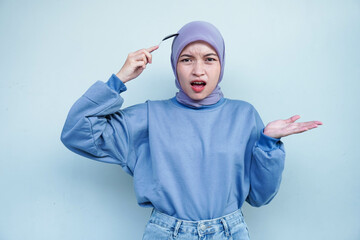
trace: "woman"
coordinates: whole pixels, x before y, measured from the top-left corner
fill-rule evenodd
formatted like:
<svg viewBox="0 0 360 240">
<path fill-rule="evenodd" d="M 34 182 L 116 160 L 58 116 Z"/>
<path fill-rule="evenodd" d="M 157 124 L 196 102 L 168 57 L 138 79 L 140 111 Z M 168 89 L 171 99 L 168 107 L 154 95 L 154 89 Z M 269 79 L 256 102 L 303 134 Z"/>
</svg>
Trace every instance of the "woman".
<svg viewBox="0 0 360 240">
<path fill-rule="evenodd" d="M 210 23 L 199 21 L 186 24 L 180 29 L 172 45 L 171 61 L 178 93 L 172 99 L 157 101 L 149 101 L 120 110 L 123 100 L 119 94 L 126 90 L 125 83 L 139 76 L 152 60 L 151 52 L 156 50 L 158 46 L 140 50 L 129 54 L 124 66 L 105 83 L 98 81 L 74 104 L 70 111 L 63 130 L 61 139 L 70 150 L 89 158 L 105 162 L 118 164 L 134 178 L 134 186 L 138 204 L 143 207 L 152 207 L 153 211 L 146 227 L 143 239 L 249 239 L 247 228 L 241 212 L 242 204 L 246 201 L 253 206 L 259 206 L 269 203 L 278 191 L 284 166 L 285 152 L 280 138 L 314 128 L 323 123 L 317 121 L 295 123 L 299 116 L 294 116 L 288 119 L 271 122 L 265 128 L 257 112 L 252 105 L 246 102 L 224 98 L 218 85 L 224 73 L 225 45 L 220 32 Z"/>
</svg>

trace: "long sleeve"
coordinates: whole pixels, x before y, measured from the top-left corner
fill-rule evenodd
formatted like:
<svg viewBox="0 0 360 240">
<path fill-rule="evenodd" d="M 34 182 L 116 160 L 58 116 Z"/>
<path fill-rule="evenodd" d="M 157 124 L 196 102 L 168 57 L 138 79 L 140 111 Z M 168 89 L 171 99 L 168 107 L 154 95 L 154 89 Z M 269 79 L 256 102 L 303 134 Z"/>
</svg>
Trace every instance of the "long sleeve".
<svg viewBox="0 0 360 240">
<path fill-rule="evenodd" d="M 76 101 L 70 110 L 61 134 L 61 140 L 66 147 L 72 151 L 85 157 L 102 162 L 118 164 L 129 174 L 133 176 L 134 159 L 131 154 L 132 144 L 132 134 L 125 111 L 119 110 L 123 103 L 123 98 L 118 94 L 126 90 L 125 86 L 113 73 L 108 82 L 97 81 Z"/>
<path fill-rule="evenodd" d="M 281 181 L 285 158 L 285 152 L 283 143 L 278 139 L 267 136 L 263 132 L 264 124 L 255 109 L 254 114 L 256 125 L 256 129 L 254 135 L 256 136 L 257 140 L 254 145 L 252 152 L 252 156 L 250 170 L 250 191 L 246 200 L 250 205 L 258 207 L 269 203 L 276 195 L 279 189 Z"/>
</svg>

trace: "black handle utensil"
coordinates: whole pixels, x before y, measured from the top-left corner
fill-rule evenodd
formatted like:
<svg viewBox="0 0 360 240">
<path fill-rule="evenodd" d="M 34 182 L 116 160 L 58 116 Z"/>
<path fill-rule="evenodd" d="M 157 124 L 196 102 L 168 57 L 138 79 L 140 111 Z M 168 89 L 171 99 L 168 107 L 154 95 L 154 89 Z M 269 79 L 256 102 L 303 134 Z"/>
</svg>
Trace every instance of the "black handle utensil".
<svg viewBox="0 0 360 240">
<path fill-rule="evenodd" d="M 180 34 L 176 33 L 175 34 L 171 34 L 163 38 L 158 45 L 159 47 L 160 45 L 163 41 L 164 41 L 168 39 L 176 36 Z"/>
</svg>

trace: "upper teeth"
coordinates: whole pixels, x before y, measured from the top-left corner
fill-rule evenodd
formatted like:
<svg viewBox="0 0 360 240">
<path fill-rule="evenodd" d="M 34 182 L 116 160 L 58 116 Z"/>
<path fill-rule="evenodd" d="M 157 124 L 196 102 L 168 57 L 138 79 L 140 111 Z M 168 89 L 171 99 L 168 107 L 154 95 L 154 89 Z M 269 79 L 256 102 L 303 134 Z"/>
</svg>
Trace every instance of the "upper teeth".
<svg viewBox="0 0 360 240">
<path fill-rule="evenodd" d="M 192 82 L 195 84 L 202 84 L 204 82 Z"/>
</svg>

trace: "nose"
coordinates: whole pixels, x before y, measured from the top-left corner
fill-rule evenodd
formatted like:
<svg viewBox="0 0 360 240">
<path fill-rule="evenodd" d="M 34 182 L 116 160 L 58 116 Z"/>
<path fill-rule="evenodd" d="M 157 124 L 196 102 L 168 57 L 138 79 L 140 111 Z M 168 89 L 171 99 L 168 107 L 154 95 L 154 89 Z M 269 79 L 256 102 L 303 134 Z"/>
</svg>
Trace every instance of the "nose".
<svg viewBox="0 0 360 240">
<path fill-rule="evenodd" d="M 205 70 L 204 65 L 202 61 L 195 61 L 193 67 L 193 72 L 192 70 L 193 75 L 197 76 L 201 76 L 205 74 Z"/>
</svg>

